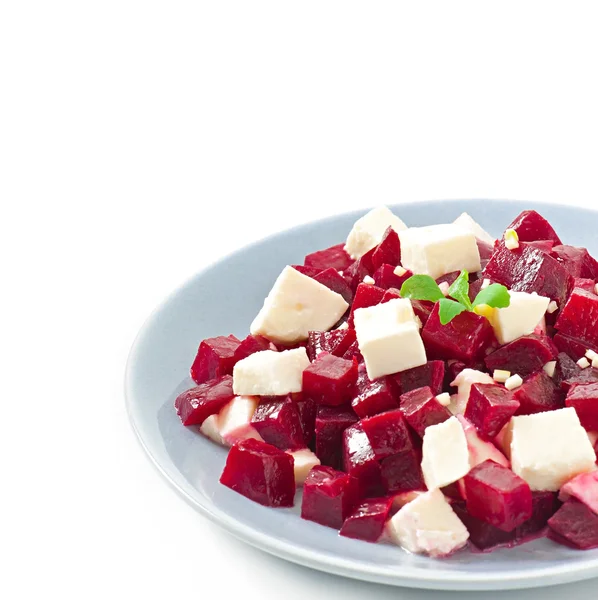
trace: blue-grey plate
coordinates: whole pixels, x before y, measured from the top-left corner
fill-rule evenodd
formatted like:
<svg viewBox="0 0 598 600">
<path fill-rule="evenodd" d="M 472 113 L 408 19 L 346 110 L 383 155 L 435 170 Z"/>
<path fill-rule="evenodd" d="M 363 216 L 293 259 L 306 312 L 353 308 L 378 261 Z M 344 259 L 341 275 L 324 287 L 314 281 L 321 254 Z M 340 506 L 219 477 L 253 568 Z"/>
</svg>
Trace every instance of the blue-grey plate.
<svg viewBox="0 0 598 600">
<path fill-rule="evenodd" d="M 199 342 L 206 337 L 231 333 L 243 338 L 273 282 L 285 265 L 300 263 L 305 254 L 343 241 L 359 213 L 350 213 L 305 225 L 275 235 L 241 250 L 199 273 L 164 301 L 145 323 L 132 348 L 126 372 L 126 400 L 131 421 L 143 447 L 164 478 L 194 507 L 230 533 L 262 550 L 306 566 L 344 576 L 399 586 L 453 590 L 513 589 L 560 583 L 598 576 L 598 551 L 574 551 L 545 539 L 488 554 L 459 553 L 443 561 L 409 554 L 393 545 L 370 544 L 339 537 L 336 531 L 299 519 L 299 498 L 294 509 L 268 509 L 250 501 L 218 483 L 226 456 L 226 450 L 212 443 L 190 428 L 183 427 L 173 408 L 174 399 L 182 391 L 193 385 L 188 373 Z M 416 226 L 453 221 L 462 211 L 467 211 L 492 234 L 498 236 L 520 211 L 534 207 L 549 220 L 566 242 L 598 251 L 596 236 L 597 213 L 565 206 L 481 200 L 469 201 L 444 201 L 398 205 L 392 208 L 408 225 Z"/>
</svg>

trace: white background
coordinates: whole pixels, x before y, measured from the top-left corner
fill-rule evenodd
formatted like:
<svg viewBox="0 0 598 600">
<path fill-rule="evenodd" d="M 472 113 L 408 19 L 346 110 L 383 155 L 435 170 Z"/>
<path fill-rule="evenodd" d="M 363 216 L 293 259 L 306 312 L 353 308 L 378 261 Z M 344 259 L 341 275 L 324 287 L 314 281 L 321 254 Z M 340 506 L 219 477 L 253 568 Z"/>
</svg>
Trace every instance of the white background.
<svg viewBox="0 0 598 600">
<path fill-rule="evenodd" d="M 203 598 L 210 592 L 218 598 L 462 598 L 463 594 L 397 590 L 338 579 L 287 564 L 240 544 L 198 515 L 165 486 L 135 441 L 124 411 L 122 381 L 128 350 L 145 317 L 167 293 L 202 267 L 249 242 L 298 223 L 358 207 L 422 199 L 488 197 L 595 205 L 598 197 L 598 116 L 596 11 L 592 2 L 402 2 L 119 1 L 0 1 L 0 353 L 0 547 L 2 551 L 1 598 L 62 597 Z M 485 594 L 484 598 L 595 598 L 596 581 L 532 594 Z"/>
</svg>

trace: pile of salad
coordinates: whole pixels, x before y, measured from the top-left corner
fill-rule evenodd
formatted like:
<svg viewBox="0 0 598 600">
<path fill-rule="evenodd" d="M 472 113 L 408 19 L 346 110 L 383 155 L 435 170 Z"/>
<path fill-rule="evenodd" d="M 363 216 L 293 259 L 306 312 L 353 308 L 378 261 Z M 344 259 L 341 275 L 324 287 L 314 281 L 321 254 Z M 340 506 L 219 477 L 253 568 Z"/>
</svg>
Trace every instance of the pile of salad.
<svg viewBox="0 0 598 600">
<path fill-rule="evenodd" d="M 392 543 L 414 553 L 443 558 L 465 547 L 480 551 L 515 545 L 543 536 L 576 549 L 598 548 L 598 262 L 583 248 L 563 244 L 553 227 L 534 210 L 520 213 L 497 241 L 465 213 L 449 224 L 408 227 L 386 207 L 378 207 L 356 221 L 345 242 L 307 255 L 302 264 L 285 266 L 243 340 L 231 335 L 202 340 L 190 372 L 196 386 L 178 396 L 174 405 L 183 423 L 230 450 L 219 482 L 249 499 L 269 507 L 292 507 L 298 497 L 302 518 L 338 530 L 340 535 L 370 542 Z"/>
</svg>

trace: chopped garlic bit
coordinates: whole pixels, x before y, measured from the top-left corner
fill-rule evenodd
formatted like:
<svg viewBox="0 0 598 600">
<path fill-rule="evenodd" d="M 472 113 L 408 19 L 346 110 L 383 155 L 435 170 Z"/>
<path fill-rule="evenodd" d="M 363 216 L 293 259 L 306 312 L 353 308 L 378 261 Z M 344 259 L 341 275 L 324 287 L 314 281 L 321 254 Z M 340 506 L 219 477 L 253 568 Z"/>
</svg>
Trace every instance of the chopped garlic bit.
<svg viewBox="0 0 598 600">
<path fill-rule="evenodd" d="M 598 282 L 595 286 L 594 290 L 597 295 L 598 293 Z"/>
<path fill-rule="evenodd" d="M 491 283 L 490 279 L 485 278 L 482 283 L 480 288 L 481 290 L 485 289 L 489 287 Z"/>
<path fill-rule="evenodd" d="M 511 376 L 511 372 L 506 370 L 495 369 L 493 373 L 493 379 L 497 382 L 501 383 L 505 383 Z"/>
<path fill-rule="evenodd" d="M 436 399 L 441 405 L 446 407 L 449 406 L 451 400 L 450 395 L 447 391 L 436 396 Z"/>
<path fill-rule="evenodd" d="M 518 388 L 519 387 L 523 384 L 523 379 L 517 374 L 515 374 L 508 378 L 505 382 L 505 386 L 509 391 L 513 391 L 513 390 Z"/>
<path fill-rule="evenodd" d="M 519 240 L 518 235 L 516 231 L 512 229 L 506 229 L 504 236 L 505 245 L 507 249 L 512 250 L 519 248 Z"/>
<path fill-rule="evenodd" d="M 598 353 L 590 349 L 588 349 L 585 354 L 585 357 L 590 361 L 592 361 L 598 358 Z"/>
<path fill-rule="evenodd" d="M 550 315 L 551 314 L 557 311 L 559 307 L 558 308 L 558 304 L 554 301 L 551 301 L 548 306 L 547 311 Z"/>
<path fill-rule="evenodd" d="M 407 272 L 407 270 L 403 267 L 400 265 L 399 265 L 393 270 L 394 274 L 400 277 L 404 276 Z"/>
<path fill-rule="evenodd" d="M 367 275 L 366 275 L 363 280 L 363 283 L 370 285 L 373 285 L 375 282 L 373 278 L 371 276 Z"/>
<path fill-rule="evenodd" d="M 556 365 L 556 361 L 549 361 L 544 365 L 543 369 L 546 374 L 550 377 L 553 377 L 555 372 Z"/>
<path fill-rule="evenodd" d="M 592 367 L 598 369 L 598 358 L 596 358 L 592 360 Z"/>
<path fill-rule="evenodd" d="M 450 287 L 449 283 L 445 281 L 446 282 L 441 282 L 438 286 L 445 297 L 449 294 L 448 293 Z"/>
<path fill-rule="evenodd" d="M 582 369 L 584 369 L 590 367 L 590 363 L 586 357 L 583 357 L 577 361 L 577 365 Z"/>
<path fill-rule="evenodd" d="M 335 329 L 340 330 L 346 330 L 349 328 L 348 323 L 348 322 L 344 321 L 340 326 Z"/>
</svg>

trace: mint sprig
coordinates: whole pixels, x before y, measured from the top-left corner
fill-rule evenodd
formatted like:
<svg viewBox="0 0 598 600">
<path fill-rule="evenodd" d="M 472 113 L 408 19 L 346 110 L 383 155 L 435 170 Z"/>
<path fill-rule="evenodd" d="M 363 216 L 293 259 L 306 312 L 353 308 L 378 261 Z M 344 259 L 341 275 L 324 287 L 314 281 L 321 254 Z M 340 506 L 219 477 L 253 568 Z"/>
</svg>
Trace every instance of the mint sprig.
<svg viewBox="0 0 598 600">
<path fill-rule="evenodd" d="M 405 281 L 401 288 L 400 293 L 403 298 L 435 302 L 439 302 L 439 318 L 442 325 L 446 325 L 460 314 L 466 311 L 473 312 L 476 306 L 487 305 L 493 308 L 507 308 L 510 304 L 510 296 L 506 287 L 500 284 L 492 284 L 479 292 L 472 303 L 469 297 L 469 274 L 464 269 L 449 288 L 447 295 L 453 299 L 446 298 L 433 278 L 427 275 L 414 275 Z"/>
</svg>

